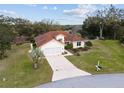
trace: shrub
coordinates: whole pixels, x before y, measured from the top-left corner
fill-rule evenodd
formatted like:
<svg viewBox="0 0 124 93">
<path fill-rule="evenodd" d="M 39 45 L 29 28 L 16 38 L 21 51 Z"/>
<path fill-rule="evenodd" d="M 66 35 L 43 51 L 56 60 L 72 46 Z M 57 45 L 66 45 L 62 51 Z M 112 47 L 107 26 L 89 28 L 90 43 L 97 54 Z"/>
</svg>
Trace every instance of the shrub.
<svg viewBox="0 0 124 93">
<path fill-rule="evenodd" d="M 86 43 L 85 41 L 85 45 L 89 47 L 93 46 L 92 42 L 91 41 L 87 41 Z"/>
<path fill-rule="evenodd" d="M 86 50 L 91 49 L 87 46 L 86 46 L 81 50 L 84 51 L 88 51 Z"/>
<path fill-rule="evenodd" d="M 65 49 L 72 49 L 73 48 L 73 44 L 71 43 L 72 44 L 67 44 L 65 47 Z"/>
<path fill-rule="evenodd" d="M 78 52 L 78 49 L 73 49 L 73 52 L 76 53 Z"/>
<path fill-rule="evenodd" d="M 122 38 L 121 36 L 120 43 L 124 44 L 124 35 Z"/>
<path fill-rule="evenodd" d="M 78 50 L 82 50 L 84 48 L 80 47 L 79 46 Z"/>
<path fill-rule="evenodd" d="M 76 53 L 76 56 L 80 56 L 80 53 Z"/>
</svg>

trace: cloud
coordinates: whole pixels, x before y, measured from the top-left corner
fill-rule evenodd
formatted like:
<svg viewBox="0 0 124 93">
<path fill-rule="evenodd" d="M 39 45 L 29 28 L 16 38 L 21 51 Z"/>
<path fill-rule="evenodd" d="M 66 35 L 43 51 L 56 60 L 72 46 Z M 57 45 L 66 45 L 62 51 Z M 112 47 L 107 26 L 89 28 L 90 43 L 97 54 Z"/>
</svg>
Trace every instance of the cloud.
<svg viewBox="0 0 124 93">
<path fill-rule="evenodd" d="M 46 10 L 48 9 L 48 6 L 43 6 L 43 9 Z"/>
<path fill-rule="evenodd" d="M 16 12 L 7 10 L 0 10 L 0 14 L 7 15 L 16 15 Z"/>
<path fill-rule="evenodd" d="M 4 9 L 5 10 L 0 10 L 0 15 L 11 16 L 9 17 L 20 18 L 25 18 L 25 16 L 23 15 L 19 15 L 14 11 L 12 11 Z"/>
<path fill-rule="evenodd" d="M 54 5 L 53 10 L 57 10 L 57 7 L 55 6 Z"/>
<path fill-rule="evenodd" d="M 56 10 L 59 9 L 55 6 L 53 7 L 43 6 L 43 8 L 41 9 L 46 10 Z"/>
<path fill-rule="evenodd" d="M 97 9 L 95 5 L 78 5 L 77 8 L 72 9 L 68 10 L 64 10 L 63 12 L 66 16 L 67 15 L 79 17 L 83 17 L 89 14 L 91 14 L 97 10 Z"/>
</svg>

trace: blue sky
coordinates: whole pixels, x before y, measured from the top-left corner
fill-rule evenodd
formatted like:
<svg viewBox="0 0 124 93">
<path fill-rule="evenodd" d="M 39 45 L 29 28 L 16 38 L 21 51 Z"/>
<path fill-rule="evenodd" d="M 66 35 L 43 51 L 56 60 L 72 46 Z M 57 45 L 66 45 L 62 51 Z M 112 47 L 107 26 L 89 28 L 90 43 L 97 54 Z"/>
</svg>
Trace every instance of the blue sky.
<svg viewBox="0 0 124 93">
<path fill-rule="evenodd" d="M 34 5 L 28 4 L 1 4 L 0 7 L 0 14 L 8 15 L 11 16 L 16 17 L 20 17 L 28 19 L 32 21 L 39 21 L 44 19 L 48 19 L 53 20 L 59 23 L 60 24 L 73 24 L 71 25 L 78 24 L 82 24 L 83 20 L 88 16 L 86 15 L 93 15 L 95 11 L 99 9 L 104 9 L 102 8 L 110 6 L 108 5 L 104 5 L 106 4 L 102 5 L 98 4 L 98 5 L 93 4 L 91 5 L 86 5 L 70 4 L 47 4 L 49 5 L 41 4 Z M 119 8 L 124 8 L 124 5 L 114 5 Z"/>
</svg>

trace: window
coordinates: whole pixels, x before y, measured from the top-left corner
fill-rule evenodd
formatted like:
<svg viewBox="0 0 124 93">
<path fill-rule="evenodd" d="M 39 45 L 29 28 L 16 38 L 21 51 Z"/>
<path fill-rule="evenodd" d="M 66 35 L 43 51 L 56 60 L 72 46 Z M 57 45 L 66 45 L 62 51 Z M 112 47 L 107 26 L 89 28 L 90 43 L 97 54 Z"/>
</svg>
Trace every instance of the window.
<svg viewBox="0 0 124 93">
<path fill-rule="evenodd" d="M 77 46 L 81 46 L 81 42 L 77 42 Z"/>
</svg>

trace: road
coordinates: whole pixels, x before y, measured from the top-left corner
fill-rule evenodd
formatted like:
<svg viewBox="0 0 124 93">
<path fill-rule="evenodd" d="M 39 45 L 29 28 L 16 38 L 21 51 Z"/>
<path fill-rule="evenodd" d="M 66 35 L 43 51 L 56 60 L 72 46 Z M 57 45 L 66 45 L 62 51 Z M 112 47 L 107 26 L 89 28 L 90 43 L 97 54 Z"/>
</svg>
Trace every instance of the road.
<svg viewBox="0 0 124 93">
<path fill-rule="evenodd" d="M 124 88 L 124 74 L 102 74 L 100 75 L 96 75 L 82 76 L 71 78 L 57 81 L 49 83 L 42 85 L 36 87 L 39 88 Z"/>
</svg>

